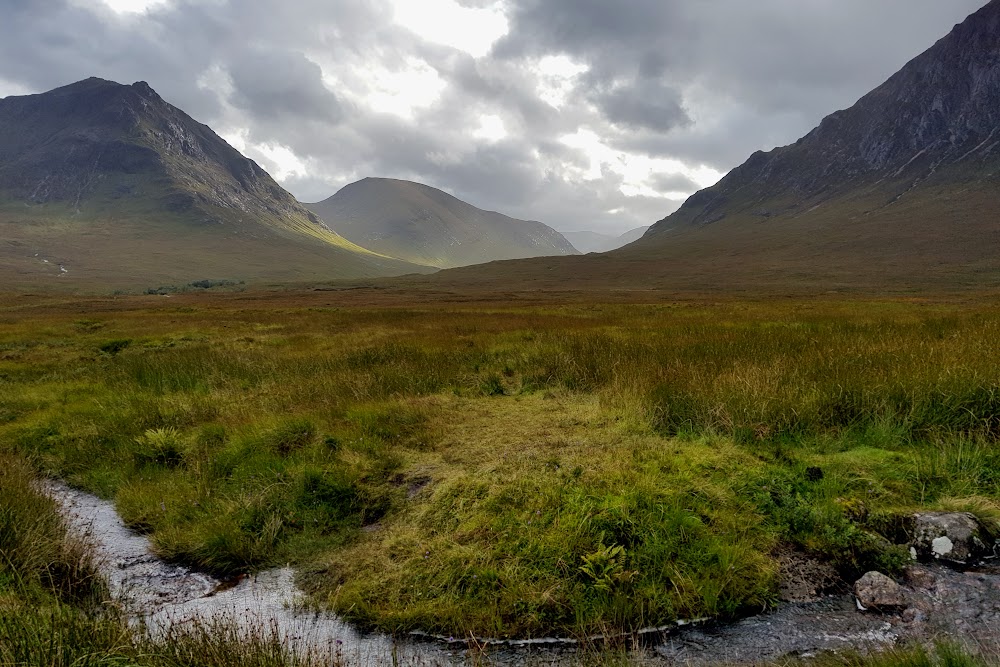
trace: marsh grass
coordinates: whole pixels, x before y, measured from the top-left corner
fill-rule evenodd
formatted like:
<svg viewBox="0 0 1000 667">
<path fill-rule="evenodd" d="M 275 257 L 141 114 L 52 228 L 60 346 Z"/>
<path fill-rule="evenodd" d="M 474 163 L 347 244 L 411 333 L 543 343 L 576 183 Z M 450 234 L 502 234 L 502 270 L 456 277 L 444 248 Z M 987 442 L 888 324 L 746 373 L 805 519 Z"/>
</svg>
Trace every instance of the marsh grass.
<svg viewBox="0 0 1000 667">
<path fill-rule="evenodd" d="M 952 641 L 942 641 L 929 646 L 904 646 L 870 654 L 863 654 L 850 652 L 842 654 L 829 653 L 809 661 L 795 661 L 787 664 L 808 664 L 817 667 L 991 667 L 1000 663 L 1000 657 L 997 646 L 966 645 Z"/>
<path fill-rule="evenodd" d="M 264 667 L 303 667 L 322 664 L 317 656 L 293 656 L 278 633 L 263 630 L 242 633 L 223 625 L 186 625 L 156 638 L 132 627 L 108 597 L 108 586 L 95 565 L 86 542 L 68 533 L 55 502 L 43 492 L 30 464 L 8 453 L 0 456 L 0 664 L 22 667 L 111 667 L 115 666 L 156 667 L 225 667 L 244 665 Z"/>
<path fill-rule="evenodd" d="M 277 631 L 265 628 L 236 630 L 224 624 L 188 624 L 177 626 L 166 633 L 153 636 L 131 626 L 121 615 L 110 609 L 97 613 L 61 604 L 45 607 L 0 607 L 0 664 L 21 667 L 286 667 L 335 667 L 345 663 L 335 656 L 294 652 Z"/>
<path fill-rule="evenodd" d="M 493 635 L 586 634 L 608 628 L 635 629 L 684 617 L 737 615 L 772 604 L 776 594 L 775 548 L 789 545 L 833 562 L 847 578 L 874 566 L 891 572 L 904 562 L 905 514 L 919 508 L 967 508 L 996 526 L 1000 471 L 996 446 L 1000 422 L 1000 312 L 988 305 L 834 301 L 657 305 L 471 306 L 352 309 L 262 306 L 205 295 L 179 306 L 154 302 L 82 314 L 59 308 L 23 312 L 0 323 L 0 448 L 32 457 L 42 469 L 114 500 L 127 523 L 149 534 L 159 554 L 225 575 L 293 561 L 317 602 L 369 627 Z"/>
<path fill-rule="evenodd" d="M 79 606 L 95 606 L 104 599 L 106 588 L 89 556 L 88 547 L 82 539 L 68 536 L 54 501 L 42 493 L 35 480 L 32 468 L 22 460 L 9 454 L 0 454 L 0 608 L 6 598 L 21 604 L 54 599 Z"/>
</svg>

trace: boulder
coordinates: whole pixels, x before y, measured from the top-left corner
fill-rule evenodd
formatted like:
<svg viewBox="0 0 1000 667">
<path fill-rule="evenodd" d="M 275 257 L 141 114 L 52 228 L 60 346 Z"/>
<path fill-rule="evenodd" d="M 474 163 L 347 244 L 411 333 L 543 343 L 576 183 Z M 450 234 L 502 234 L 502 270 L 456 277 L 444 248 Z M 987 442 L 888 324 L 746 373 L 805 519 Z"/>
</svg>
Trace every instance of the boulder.
<svg viewBox="0 0 1000 667">
<path fill-rule="evenodd" d="M 995 542 L 986 532 L 975 517 L 969 513 L 957 513 L 934 512 L 914 514 L 914 532 L 910 547 L 920 561 L 938 560 L 957 565 L 971 565 L 986 557 L 993 557 Z"/>
<path fill-rule="evenodd" d="M 860 610 L 890 611 L 899 609 L 906 606 L 908 601 L 906 590 L 889 577 L 877 571 L 870 571 L 863 576 L 854 584 L 854 591 Z"/>
</svg>

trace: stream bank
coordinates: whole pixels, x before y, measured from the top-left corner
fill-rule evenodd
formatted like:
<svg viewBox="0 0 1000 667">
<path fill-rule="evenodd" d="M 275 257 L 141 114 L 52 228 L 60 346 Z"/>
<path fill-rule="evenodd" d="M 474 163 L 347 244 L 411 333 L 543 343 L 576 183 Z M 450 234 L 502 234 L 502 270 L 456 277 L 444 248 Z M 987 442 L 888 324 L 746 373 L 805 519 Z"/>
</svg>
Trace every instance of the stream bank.
<svg viewBox="0 0 1000 667">
<path fill-rule="evenodd" d="M 275 631 L 296 651 L 339 657 L 339 664 L 357 666 L 390 664 L 420 666 L 482 664 L 482 653 L 469 650 L 464 643 L 390 637 L 379 633 L 361 634 L 332 614 L 305 611 L 290 568 L 271 569 L 251 577 L 226 582 L 159 559 L 152 551 L 149 540 L 124 526 L 112 503 L 53 481 L 46 489 L 59 503 L 72 531 L 86 536 L 116 597 L 131 617 L 155 633 L 186 624 L 228 623 L 242 631 Z M 887 614 L 860 612 L 852 595 L 836 595 L 782 605 L 779 609 L 734 623 L 691 625 L 648 637 L 631 652 L 635 665 L 756 664 L 789 656 L 810 657 L 826 651 L 868 651 L 941 637 L 968 644 L 995 645 L 1000 632 L 1000 571 L 996 567 L 962 572 L 934 564 L 911 566 L 904 581 L 908 604 Z M 557 639 L 541 639 L 536 641 L 503 643 L 487 648 L 491 665 L 577 665 L 581 648 Z"/>
</svg>

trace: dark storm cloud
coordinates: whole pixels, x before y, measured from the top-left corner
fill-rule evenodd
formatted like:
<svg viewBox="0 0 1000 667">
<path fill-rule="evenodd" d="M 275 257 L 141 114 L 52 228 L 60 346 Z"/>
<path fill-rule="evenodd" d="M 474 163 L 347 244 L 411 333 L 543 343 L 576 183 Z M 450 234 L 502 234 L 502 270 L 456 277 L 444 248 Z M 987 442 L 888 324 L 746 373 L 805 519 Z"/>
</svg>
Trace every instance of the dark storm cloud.
<svg viewBox="0 0 1000 667">
<path fill-rule="evenodd" d="M 531 55 L 543 55 L 553 51 L 571 54 L 591 63 L 590 53 L 604 53 L 610 60 L 593 63 L 595 70 L 615 72 L 619 69 L 610 59 L 620 60 L 617 49 L 625 47 L 630 55 L 646 50 L 652 53 L 654 44 L 662 38 L 664 30 L 675 22 L 680 3 L 660 0 L 632 0 L 620 4 L 601 0 L 518 0 L 513 3 L 512 28 L 509 34 L 496 45 L 495 52 L 500 57 Z M 632 57 L 632 70 L 640 61 Z"/>
<path fill-rule="evenodd" d="M 94 75 L 127 83 L 145 79 L 165 98 L 225 135 L 243 137 L 249 155 L 276 170 L 267 148 L 286 147 L 306 166 L 305 173 L 288 174 L 284 184 L 303 200 L 321 200 L 349 181 L 371 175 L 413 179 L 440 187 L 476 205 L 570 229 L 588 229 L 616 233 L 660 219 L 679 205 L 678 200 L 622 194 L 635 191 L 609 158 L 596 175 L 588 152 L 561 139 L 588 132 L 622 155 L 677 159 L 693 169 L 703 164 L 725 172 L 755 151 L 794 141 L 834 109 L 846 107 L 940 37 L 986 0 L 780 0 L 691 2 L 687 0 L 510 0 L 505 4 L 510 30 L 483 59 L 427 40 L 393 23 L 391 0 L 173 0 L 144 14 L 117 14 L 97 0 L 0 0 L 0 90 L 42 91 Z M 383 79 L 417 67 L 435 72 L 442 88 L 436 100 L 402 115 L 373 112 L 366 101 Z M 670 174 L 640 178 L 640 184 L 659 193 L 689 192 L 696 186 L 672 168 Z M 538 61 L 547 56 L 565 56 L 584 70 L 564 80 L 542 72 Z M 478 136 L 483 116 L 496 116 L 507 130 L 504 138 Z M 457 0 L 464 7 L 494 8 L 495 0 Z M 559 85 L 561 104 L 540 92 Z"/>
<path fill-rule="evenodd" d="M 610 90 L 593 95 L 592 99 L 611 123 L 635 129 L 647 129 L 665 133 L 677 127 L 690 124 L 691 120 L 682 106 L 681 94 L 676 90 L 655 81 L 632 83 L 616 86 Z"/>
<path fill-rule="evenodd" d="M 299 52 L 254 48 L 241 53 L 230 61 L 228 71 L 236 93 L 230 101 L 250 115 L 270 120 L 301 116 L 336 124 L 342 117 L 341 106 L 335 94 L 326 88 L 322 80 L 322 68 Z"/>
<path fill-rule="evenodd" d="M 515 64 L 491 61 L 478 61 L 467 54 L 452 54 L 451 56 L 432 61 L 436 69 L 452 83 L 452 89 L 446 94 L 451 98 L 449 102 L 465 107 L 469 99 L 491 111 L 503 109 L 517 116 L 520 122 L 545 134 L 562 127 L 564 121 L 557 110 L 539 99 L 532 77 L 527 75 L 522 67 Z"/>
<path fill-rule="evenodd" d="M 118 72 L 130 74 L 160 67 L 151 67 L 161 60 L 161 50 L 147 31 L 138 28 L 126 30 L 116 21 L 110 11 L 97 12 L 60 0 L 1 0 L 0 6 L 0 75 L 39 92 L 116 68 Z M 129 57 L 115 64 L 118 56 L 128 53 Z"/>
<path fill-rule="evenodd" d="M 593 90 L 620 76 L 635 82 L 621 91 L 631 99 L 645 100 L 652 79 L 664 90 L 684 91 L 681 105 L 692 117 L 688 133 L 661 134 L 674 126 L 634 125 L 638 132 L 615 138 L 615 147 L 652 155 L 670 155 L 682 150 L 684 158 L 726 170 L 740 163 L 754 150 L 794 141 L 831 111 L 848 106 L 936 40 L 986 0 L 879 0 L 821 0 L 805 3 L 789 0 L 714 0 L 710 2 L 635 0 L 625 3 L 609 3 L 598 0 L 513 0 L 510 33 L 493 49 L 498 58 L 513 60 L 563 53 L 592 67 L 582 86 Z M 600 105 L 606 120 L 614 123 L 622 120 L 616 106 Z M 718 124 L 712 118 L 722 106 L 736 110 Z"/>
</svg>

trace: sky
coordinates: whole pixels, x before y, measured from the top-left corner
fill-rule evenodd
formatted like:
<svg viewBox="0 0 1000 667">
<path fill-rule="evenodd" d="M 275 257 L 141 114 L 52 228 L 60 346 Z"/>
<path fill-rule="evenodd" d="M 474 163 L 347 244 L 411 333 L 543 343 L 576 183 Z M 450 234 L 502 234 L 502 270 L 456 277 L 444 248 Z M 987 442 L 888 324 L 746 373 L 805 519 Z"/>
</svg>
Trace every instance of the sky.
<svg viewBox="0 0 1000 667">
<path fill-rule="evenodd" d="M 348 183 L 370 176 L 408 179 L 438 187 L 478 207 L 547 223 L 560 231 L 590 230 L 613 235 L 663 219 L 696 190 L 711 185 L 755 151 L 793 143 L 833 111 L 848 107 L 984 4 L 985 0 L 491 0 L 0 0 L 0 96 L 38 93 L 94 75 L 126 84 L 145 80 L 167 100 L 206 124 L 258 163 L 303 202 L 321 201 Z"/>
</svg>

